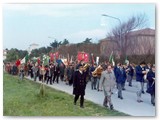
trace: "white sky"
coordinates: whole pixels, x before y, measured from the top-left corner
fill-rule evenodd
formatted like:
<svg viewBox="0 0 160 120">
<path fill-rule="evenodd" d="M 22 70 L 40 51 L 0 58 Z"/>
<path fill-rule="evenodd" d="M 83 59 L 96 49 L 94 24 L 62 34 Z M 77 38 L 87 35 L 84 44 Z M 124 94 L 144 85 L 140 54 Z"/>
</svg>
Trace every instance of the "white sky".
<svg viewBox="0 0 160 120">
<path fill-rule="evenodd" d="M 120 24 L 117 20 L 110 18 L 102 18 L 101 14 L 106 14 L 117 17 L 123 22 L 133 15 L 141 14 L 145 13 L 149 21 L 146 27 L 155 28 L 155 4 L 4 4 L 3 7 L 3 47 L 8 49 L 13 48 L 23 49 L 23 50 L 27 49 L 30 44 L 35 43 L 40 45 L 40 47 L 44 46 L 48 46 L 55 39 L 47 38 L 50 37 L 55 38 L 59 41 L 63 41 L 65 38 L 69 40 L 70 43 L 76 43 L 84 41 L 87 37 L 92 39 L 93 42 L 98 42 L 98 40 L 105 38 L 107 33 L 111 30 L 114 26 Z M 102 19 L 106 26 L 102 26 Z"/>
</svg>

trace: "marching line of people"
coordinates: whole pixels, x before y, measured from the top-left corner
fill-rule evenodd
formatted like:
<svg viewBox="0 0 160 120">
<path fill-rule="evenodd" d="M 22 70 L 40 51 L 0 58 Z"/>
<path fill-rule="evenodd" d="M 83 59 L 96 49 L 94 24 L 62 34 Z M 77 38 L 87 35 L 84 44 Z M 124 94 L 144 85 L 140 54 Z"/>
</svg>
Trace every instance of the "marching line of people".
<svg viewBox="0 0 160 120">
<path fill-rule="evenodd" d="M 32 64 L 34 63 L 29 63 L 26 65 L 21 65 L 17 67 L 15 64 L 11 64 L 9 63 L 5 65 L 5 71 L 6 71 L 10 74 L 15 75 L 19 75 L 21 80 L 22 80 L 25 75 L 30 77 L 34 79 L 34 81 L 37 81 L 37 78 L 41 81 L 46 83 L 52 85 L 56 82 L 58 84 L 60 80 L 67 83 L 66 84 L 66 85 L 73 86 L 73 94 L 75 95 L 74 100 L 74 104 L 75 106 L 80 95 L 80 107 L 84 109 L 84 99 L 86 86 L 87 82 L 91 81 L 91 90 L 104 91 L 104 101 L 103 103 L 104 107 L 108 107 L 108 103 L 111 110 L 114 108 L 111 97 L 113 93 L 113 89 L 117 89 L 118 91 L 118 95 L 117 97 L 122 100 L 127 99 L 123 94 L 123 90 L 125 90 L 126 81 L 128 81 L 128 86 L 132 87 L 132 81 L 134 76 L 136 77 L 137 85 L 137 102 L 139 103 L 143 102 L 142 98 L 142 94 L 146 92 L 150 94 L 151 96 L 151 103 L 154 107 L 155 105 L 155 65 L 147 64 L 147 66 L 145 62 L 141 62 L 140 64 L 136 66 L 132 63 L 131 63 L 127 65 L 123 65 L 119 63 L 115 66 L 110 65 L 112 64 L 102 64 L 98 66 L 98 65 L 94 64 L 90 66 L 91 65 L 85 64 L 82 60 L 80 63 L 76 64 L 71 64 L 67 66 L 65 66 L 62 62 L 61 64 L 55 63 L 49 63 L 51 64 L 45 66 L 42 64 L 39 65 L 38 63 Z M 144 82 L 147 82 L 147 89 L 145 92 L 144 89 Z"/>
</svg>

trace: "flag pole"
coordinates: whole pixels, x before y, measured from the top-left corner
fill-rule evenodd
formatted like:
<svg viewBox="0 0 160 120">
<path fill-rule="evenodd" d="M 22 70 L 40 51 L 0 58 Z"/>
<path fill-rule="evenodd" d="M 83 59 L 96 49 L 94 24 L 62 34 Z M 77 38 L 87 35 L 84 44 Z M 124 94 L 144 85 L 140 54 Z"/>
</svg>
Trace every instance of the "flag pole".
<svg viewBox="0 0 160 120">
<path fill-rule="evenodd" d="M 112 51 L 109 58 L 109 63 L 111 60 L 113 55 L 113 51 Z"/>
</svg>

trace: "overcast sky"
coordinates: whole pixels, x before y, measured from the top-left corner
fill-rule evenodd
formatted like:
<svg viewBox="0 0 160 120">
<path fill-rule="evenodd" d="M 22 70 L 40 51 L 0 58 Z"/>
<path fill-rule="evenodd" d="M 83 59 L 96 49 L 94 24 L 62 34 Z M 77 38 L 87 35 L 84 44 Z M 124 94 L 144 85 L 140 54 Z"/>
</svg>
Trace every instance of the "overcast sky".
<svg viewBox="0 0 160 120">
<path fill-rule="evenodd" d="M 22 49 L 24 50 L 28 48 L 30 44 L 34 43 L 39 44 L 40 47 L 45 46 L 49 46 L 50 43 L 56 39 L 59 41 L 63 41 L 65 38 L 69 40 L 70 43 L 76 43 L 84 41 L 87 37 L 92 38 L 92 42 L 98 42 L 98 40 L 106 37 L 107 32 L 109 32 L 114 26 L 120 24 L 117 20 L 110 18 L 105 17 L 104 19 L 100 14 L 107 14 L 119 18 L 123 22 L 129 18 L 134 15 L 141 14 L 146 14 L 148 20 L 147 27 L 155 29 L 155 4 L 4 4 L 3 7 L 3 48 L 9 48 L 7 49 L 14 48 Z M 106 24 L 103 26 L 100 24 Z"/>
</svg>

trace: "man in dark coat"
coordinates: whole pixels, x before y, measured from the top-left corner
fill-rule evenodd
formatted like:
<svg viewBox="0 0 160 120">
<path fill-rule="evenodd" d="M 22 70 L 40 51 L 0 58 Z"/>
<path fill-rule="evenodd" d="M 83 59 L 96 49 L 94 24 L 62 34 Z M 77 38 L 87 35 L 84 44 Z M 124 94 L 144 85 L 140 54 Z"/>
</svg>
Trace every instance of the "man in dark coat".
<svg viewBox="0 0 160 120">
<path fill-rule="evenodd" d="M 155 105 L 155 66 L 152 66 L 151 70 L 148 72 L 147 77 L 148 82 L 149 86 L 147 90 L 149 94 L 150 92 L 151 95 L 151 105 L 152 103 L 154 107 Z"/>
<path fill-rule="evenodd" d="M 75 95 L 74 100 L 74 101 L 75 106 L 78 99 L 80 95 L 81 96 L 80 101 L 80 107 L 83 108 L 84 106 L 83 107 L 84 100 L 85 90 L 86 86 L 85 75 L 83 72 L 83 67 L 81 64 L 77 67 L 79 67 L 79 70 L 77 71 L 75 71 L 73 83 L 73 94 Z"/>
<path fill-rule="evenodd" d="M 138 103 L 143 102 L 141 99 L 141 93 L 144 93 L 144 89 L 143 91 L 144 85 L 144 75 L 148 72 L 145 71 L 145 67 L 146 63 L 144 61 L 139 64 L 141 65 L 136 66 L 136 79 L 138 88 L 137 95 L 137 102 L 140 102 Z"/>
<path fill-rule="evenodd" d="M 60 68 L 59 65 L 57 63 L 55 64 L 53 70 L 54 68 L 54 73 L 53 84 L 56 78 L 57 83 L 59 83 Z"/>
<path fill-rule="evenodd" d="M 66 72 L 68 81 L 70 86 L 73 84 L 73 80 L 74 72 L 74 67 L 71 65 L 67 67 Z"/>
<path fill-rule="evenodd" d="M 65 66 L 62 62 L 60 65 L 60 77 L 61 81 L 64 81 L 64 75 L 66 67 Z"/>
<path fill-rule="evenodd" d="M 48 66 L 47 79 L 47 85 L 50 80 L 50 85 L 52 85 L 52 76 L 51 69 L 52 65 L 50 64 L 49 68 Z"/>
<path fill-rule="evenodd" d="M 128 78 L 129 86 L 132 87 L 132 81 L 134 73 L 134 69 L 133 64 L 129 64 L 128 68 L 127 66 Z"/>
<path fill-rule="evenodd" d="M 122 94 L 122 89 L 123 85 L 125 82 L 126 80 L 126 76 L 127 78 L 125 70 L 121 64 L 120 64 L 119 68 L 116 69 L 116 81 L 118 89 L 118 98 L 123 99 Z"/>
<path fill-rule="evenodd" d="M 91 79 L 91 87 L 92 91 L 94 89 L 96 89 L 97 77 L 98 76 L 95 76 L 91 73 L 94 72 L 96 68 L 96 64 L 95 64 L 93 65 L 92 65 L 90 69 Z"/>
</svg>

